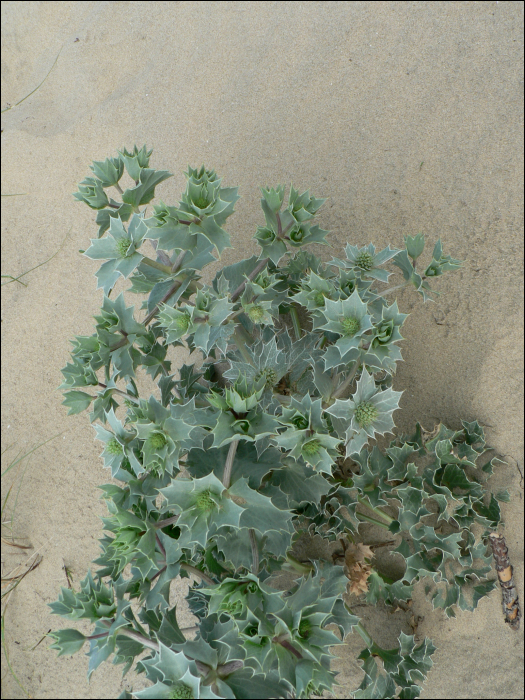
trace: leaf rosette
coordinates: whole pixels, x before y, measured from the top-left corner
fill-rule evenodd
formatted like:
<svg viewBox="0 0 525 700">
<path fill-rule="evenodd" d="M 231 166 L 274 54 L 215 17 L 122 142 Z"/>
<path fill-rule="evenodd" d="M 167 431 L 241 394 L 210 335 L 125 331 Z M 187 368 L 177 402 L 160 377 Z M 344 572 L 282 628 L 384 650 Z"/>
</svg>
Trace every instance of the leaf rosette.
<svg viewBox="0 0 525 700">
<path fill-rule="evenodd" d="M 397 304 L 396 300 L 391 306 L 382 308 L 381 317 L 374 325 L 373 334 L 362 360 L 365 365 L 377 370 L 383 369 L 389 372 L 394 372 L 398 361 L 402 360 L 401 352 L 395 343 L 403 339 L 399 330 L 403 324 L 408 315 L 400 313 Z"/>
<path fill-rule="evenodd" d="M 341 440 L 330 435 L 328 425 L 322 415 L 322 399 L 312 400 L 309 394 L 300 401 L 292 397 L 289 408 L 284 408 L 281 415 L 276 419 L 283 425 L 288 426 L 286 430 L 278 435 L 274 440 L 276 445 L 285 450 L 290 450 L 289 455 L 296 459 L 301 458 L 308 464 L 318 471 L 332 474 L 331 466 L 339 455 L 336 449 Z"/>
<path fill-rule="evenodd" d="M 311 312 L 319 316 L 320 312 L 324 309 L 326 299 L 333 300 L 337 298 L 338 294 L 334 285 L 331 281 L 322 278 L 311 270 L 308 278 L 301 283 L 301 291 L 291 297 L 291 300 L 304 306 Z"/>
<path fill-rule="evenodd" d="M 220 695 L 216 695 L 208 685 L 204 685 L 197 663 L 193 660 L 188 658 L 181 652 L 176 652 L 160 642 L 159 649 L 152 658 L 143 660 L 140 664 L 146 672 L 148 678 L 156 681 L 153 685 L 140 691 L 134 691 L 133 695 L 143 700 L 151 698 L 173 699 L 180 698 L 200 698 L 207 699 L 220 698 Z"/>
<path fill-rule="evenodd" d="M 362 248 L 348 244 L 345 248 L 345 252 L 347 257 L 346 261 L 335 259 L 330 263 L 340 267 L 353 269 L 356 274 L 362 277 L 367 277 L 375 279 L 382 282 L 387 282 L 390 273 L 380 267 L 396 256 L 401 251 L 398 249 L 394 249 L 388 246 L 381 251 L 377 252 L 374 245 L 372 243 Z"/>
<path fill-rule="evenodd" d="M 98 210 L 104 209 L 109 204 L 109 200 L 104 190 L 104 185 L 99 179 L 92 177 L 87 177 L 78 185 L 78 191 L 73 195 L 78 201 L 82 201 L 87 204 L 90 208 Z"/>
<path fill-rule="evenodd" d="M 381 435 L 391 431 L 394 426 L 392 415 L 395 410 L 399 408 L 399 399 L 403 392 L 397 392 L 391 389 L 381 390 L 377 388 L 373 376 L 364 368 L 357 384 L 357 388 L 351 399 L 343 400 L 337 399 L 331 406 L 326 409 L 327 413 L 346 422 L 348 426 L 345 432 L 346 442 L 346 456 L 359 453 L 365 444 L 377 433 Z"/>
<path fill-rule="evenodd" d="M 202 446 L 202 442 L 207 433 L 203 426 L 209 424 L 205 409 L 196 409 L 194 398 L 184 404 L 171 403 L 168 409 L 164 407 L 151 396 L 149 402 L 142 401 L 139 405 L 139 412 L 131 406 L 131 416 L 145 416 L 136 418 L 133 423 L 140 446 L 137 453 L 139 461 L 145 471 L 151 469 L 159 473 L 166 473 L 171 474 L 178 473 L 178 461 L 182 453 L 196 446 Z M 134 453 L 129 455 L 132 466 L 138 469 L 137 458 Z"/>
<path fill-rule="evenodd" d="M 350 297 L 334 301 L 326 298 L 324 307 L 320 312 L 319 316 L 314 316 L 314 329 L 325 330 L 340 336 L 333 345 L 326 352 L 324 356 L 326 370 L 341 363 L 347 363 L 360 357 L 361 353 L 361 344 L 364 338 L 368 338 L 364 334 L 371 330 L 373 326 L 371 317 L 368 313 L 368 305 L 362 301 L 357 288 Z"/>
<path fill-rule="evenodd" d="M 104 188 L 115 186 L 122 177 L 124 168 L 124 163 L 118 155 L 116 158 L 107 158 L 103 161 L 93 161 L 93 163 L 90 167 L 94 174 L 101 182 Z"/>
<path fill-rule="evenodd" d="M 144 257 L 136 251 L 142 243 L 147 230 L 144 220 L 138 215 L 134 214 L 130 222 L 127 231 L 119 217 L 112 217 L 109 226 L 109 235 L 103 238 L 92 239 L 90 247 L 85 251 L 84 256 L 94 260 L 108 260 L 101 267 L 97 273 L 98 284 L 96 288 L 103 288 L 107 296 L 120 276 L 127 278 L 131 275 L 141 262 Z"/>
</svg>

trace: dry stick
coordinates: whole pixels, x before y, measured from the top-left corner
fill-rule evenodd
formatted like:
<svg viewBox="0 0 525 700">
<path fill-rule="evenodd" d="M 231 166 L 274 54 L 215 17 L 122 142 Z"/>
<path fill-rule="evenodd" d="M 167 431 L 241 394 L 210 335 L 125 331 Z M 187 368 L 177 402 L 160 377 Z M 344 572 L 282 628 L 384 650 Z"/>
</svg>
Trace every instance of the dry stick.
<svg viewBox="0 0 525 700">
<path fill-rule="evenodd" d="M 63 44 L 57 55 L 53 64 L 48 72 L 45 77 L 37 87 L 33 89 L 30 93 L 13 105 L 6 108 L 0 111 L 3 113 L 19 105 L 37 91 L 45 81 L 53 69 L 57 62 L 61 52 L 64 47 Z"/>
<path fill-rule="evenodd" d="M 521 613 L 520 609 L 517 589 L 513 580 L 513 568 L 510 563 L 508 556 L 508 550 L 503 536 L 492 532 L 489 536 L 490 545 L 492 550 L 499 581 L 502 591 L 502 605 L 506 623 L 514 630 L 518 631 L 520 624 Z"/>
</svg>

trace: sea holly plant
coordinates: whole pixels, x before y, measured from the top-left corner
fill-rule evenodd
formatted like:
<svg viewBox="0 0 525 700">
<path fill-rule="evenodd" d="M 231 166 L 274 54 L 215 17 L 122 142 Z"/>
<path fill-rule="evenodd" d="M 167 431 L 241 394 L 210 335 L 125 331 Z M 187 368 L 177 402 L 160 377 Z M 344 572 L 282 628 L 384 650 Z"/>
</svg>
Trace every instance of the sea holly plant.
<svg viewBox="0 0 525 700">
<path fill-rule="evenodd" d="M 150 204 L 169 173 L 150 168 L 151 149 L 135 147 L 92 165 L 93 174 L 81 183 L 75 197 L 97 211 L 98 234 L 83 254 L 102 263 L 95 277 L 104 296 L 92 336 L 76 336 L 63 376 L 64 403 L 72 414 L 88 410 L 112 481 L 100 487 L 109 512 L 103 523 L 100 554 L 78 590 L 63 588 L 51 611 L 65 618 L 89 620 L 91 634 L 64 628 L 51 633 L 58 655 L 73 654 L 88 644 L 89 675 L 106 659 L 143 675 L 142 689 L 121 694 L 130 698 L 305 698 L 333 691 L 337 679 L 330 663 L 349 634 L 359 634 L 365 645 L 361 655 L 363 678 L 353 697 L 417 698 L 432 664 L 433 642 L 400 632 L 396 647 L 385 649 L 375 642 L 351 607 L 356 598 L 397 607 L 411 600 L 415 584 L 422 582 L 435 607 L 452 617 L 456 609 L 471 610 L 493 589 L 486 537 L 501 523 L 500 503 L 508 493 L 488 494 L 485 482 L 499 461 L 489 458 L 482 427 L 474 420 L 452 429 L 440 424 L 431 433 L 418 424 L 413 435 L 396 435 L 394 422 L 402 392 L 392 389 L 405 319 L 391 293 L 400 288 L 413 288 L 426 300 L 438 292 L 430 282 L 461 265 L 435 244 L 430 261 L 416 268 L 425 251 L 424 235 L 407 236 L 401 248 L 348 243 L 342 257 L 323 262 L 308 246 L 326 243 L 326 232 L 315 221 L 324 200 L 282 185 L 262 188 L 262 218 L 254 236 L 254 255 L 207 276 L 203 270 L 232 245 L 225 226 L 238 198 L 237 188 L 224 186 L 214 170 L 187 168 L 185 190 L 178 204 Z M 174 579 L 193 577 L 186 600 L 197 621 L 195 628 L 180 629 L 170 590 Z M 396 573 L 374 559 L 374 544 L 366 540 L 369 523 L 383 530 Z M 142 373 L 154 383 L 152 396 L 140 395 L 136 379 Z M 174 347 L 191 352 L 191 363 L 173 368 Z M 123 292 L 116 296 L 113 287 L 123 277 L 140 308 Z M 398 268 L 405 280 L 388 288 L 390 275 Z M 305 559 L 312 536 L 322 543 Z M 289 583 L 287 590 L 276 579 L 284 575 Z"/>
</svg>

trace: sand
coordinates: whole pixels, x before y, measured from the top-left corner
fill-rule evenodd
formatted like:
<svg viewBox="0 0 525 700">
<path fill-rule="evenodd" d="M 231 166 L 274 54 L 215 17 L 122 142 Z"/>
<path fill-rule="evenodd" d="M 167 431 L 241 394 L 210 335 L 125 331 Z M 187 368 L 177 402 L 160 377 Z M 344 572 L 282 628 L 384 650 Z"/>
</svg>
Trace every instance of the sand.
<svg viewBox="0 0 525 700">
<path fill-rule="evenodd" d="M 419 419 L 427 428 L 439 420 L 458 428 L 461 419 L 482 421 L 490 442 L 506 460 L 493 477 L 493 490 L 508 488 L 512 500 L 503 506 L 506 536 L 523 602 L 523 499 L 522 246 L 523 242 L 522 95 L 522 2 L 3 2 L 2 7 L 2 108 L 13 105 L 41 83 L 61 49 L 57 64 L 38 92 L 2 115 L 2 194 L 25 193 L 3 199 L 2 273 L 15 276 L 49 258 L 69 236 L 56 256 L 47 264 L 2 289 L 2 440 L 7 457 L 58 435 L 23 464 L 28 470 L 4 476 L 2 487 L 21 484 L 13 532 L 43 555 L 39 567 L 25 578 L 10 599 L 6 614 L 6 637 L 11 664 L 21 684 L 35 698 L 116 698 L 124 687 L 143 688 L 145 679 L 121 678 L 121 669 L 105 662 L 88 681 L 85 654 L 58 658 L 46 640 L 30 651 L 49 629 L 76 625 L 51 614 L 46 604 L 55 600 L 65 580 L 64 561 L 78 584 L 97 555 L 104 509 L 97 486 L 109 481 L 86 413 L 68 418 L 57 389 L 73 335 L 89 334 L 102 299 L 93 275 L 99 265 L 78 254 L 96 234 L 95 214 L 71 196 L 93 162 L 114 154 L 117 147 L 153 146 L 152 166 L 176 173 L 156 191 L 169 204 L 179 200 L 187 164 L 215 168 L 229 186 L 239 185 L 242 197 L 228 226 L 235 249 L 223 253 L 227 264 L 257 252 L 252 233 L 262 221 L 259 186 L 287 182 L 328 199 L 319 217 L 334 247 L 322 256 L 341 255 L 344 243 L 402 246 L 404 235 L 424 232 L 431 243 L 441 236 L 446 253 L 465 261 L 463 269 L 435 283 L 443 294 L 435 304 L 424 304 L 414 292 L 399 296 L 400 309 L 411 314 L 404 327 L 403 357 L 394 387 L 404 392 L 396 423 L 406 431 Z M 438 649 L 422 698 L 522 698 L 522 637 L 503 623 L 499 589 L 483 600 L 476 611 L 448 619 L 430 606 L 419 586 L 414 599 L 418 638 L 431 637 Z M 366 626 L 382 645 L 392 644 L 400 630 L 411 633 L 407 614 L 360 609 Z M 352 634 L 336 665 L 343 684 L 336 696 L 346 698 L 363 677 L 356 659 L 362 641 Z M 25 698 L 2 659 L 3 698 Z M 26 557 L 6 547 L 2 562 L 3 576 Z"/>
</svg>

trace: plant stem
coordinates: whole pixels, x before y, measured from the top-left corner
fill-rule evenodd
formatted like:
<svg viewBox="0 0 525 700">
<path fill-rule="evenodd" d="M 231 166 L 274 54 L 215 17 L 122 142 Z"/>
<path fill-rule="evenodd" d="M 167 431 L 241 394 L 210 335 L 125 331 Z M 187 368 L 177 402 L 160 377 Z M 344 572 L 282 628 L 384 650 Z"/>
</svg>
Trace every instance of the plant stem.
<svg viewBox="0 0 525 700">
<path fill-rule="evenodd" d="M 303 659 L 303 657 L 301 653 L 287 640 L 283 640 L 279 642 L 281 646 L 282 646 L 292 653 L 297 659 Z"/>
<path fill-rule="evenodd" d="M 314 566 L 312 565 L 305 564 L 299 561 L 289 553 L 285 556 L 287 561 L 298 573 L 307 574 L 314 570 Z"/>
<path fill-rule="evenodd" d="M 299 318 L 297 310 L 295 306 L 291 304 L 290 310 L 290 314 L 292 321 L 297 341 L 302 337 L 302 332 Z"/>
<path fill-rule="evenodd" d="M 248 275 L 248 279 L 252 282 L 255 278 L 266 266 L 270 258 L 266 258 L 259 262 L 252 272 Z M 231 302 L 234 302 L 243 292 L 246 286 L 246 281 L 238 286 L 236 290 L 232 293 L 231 298 Z"/>
<path fill-rule="evenodd" d="M 257 576 L 259 571 L 259 554 L 254 530 L 251 527 L 249 530 L 249 536 L 252 554 L 253 563 L 252 566 L 252 573 Z"/>
<path fill-rule="evenodd" d="M 177 257 L 173 264 L 171 268 L 171 272 L 174 273 L 178 271 L 181 266 L 185 256 L 188 251 L 183 250 Z"/>
<path fill-rule="evenodd" d="M 355 628 L 367 645 L 368 647 L 372 647 L 374 643 L 373 639 L 369 634 L 364 627 L 360 621 L 356 626 Z"/>
<path fill-rule="evenodd" d="M 153 240 L 155 239 L 150 239 L 151 244 L 162 264 L 166 265 L 171 267 L 171 262 L 169 258 L 165 252 L 156 250 L 158 246 L 157 241 Z"/>
<path fill-rule="evenodd" d="M 128 337 L 124 337 L 113 346 L 110 347 L 108 351 L 112 352 L 124 346 L 129 342 L 127 338 Z"/>
<path fill-rule="evenodd" d="M 195 567 L 191 565 L 185 563 L 181 564 L 181 568 L 194 575 L 199 577 L 209 585 L 214 586 L 215 582 L 211 578 L 201 571 Z"/>
<path fill-rule="evenodd" d="M 382 297 L 380 296 L 385 296 L 390 293 L 399 289 L 405 288 L 411 284 L 411 282 L 406 282 L 406 283 L 389 288 L 380 293 L 377 294 L 377 296 Z"/>
<path fill-rule="evenodd" d="M 389 529 L 388 525 L 384 522 L 360 512 L 356 512 L 356 516 L 357 516 L 363 520 L 369 522 L 387 530 Z"/>
<path fill-rule="evenodd" d="M 184 282 L 180 280 L 176 280 L 173 285 L 164 296 L 158 303 L 154 308 L 146 317 L 143 322 L 145 326 L 148 325 L 158 312 L 161 304 L 165 303 L 177 290 Z M 192 292 L 197 291 L 198 287 L 198 283 L 193 282 L 188 285 L 188 287 Z"/>
<path fill-rule="evenodd" d="M 283 405 L 288 406 L 291 402 L 291 396 L 287 396 L 277 393 L 274 392 L 273 396 Z"/>
<path fill-rule="evenodd" d="M 373 638 L 369 634 L 364 627 L 361 622 L 358 622 L 355 628 L 367 645 L 368 647 L 372 647 L 374 643 Z M 354 615 L 354 614 L 348 605 L 344 603 L 345 608 L 350 614 Z"/>
<path fill-rule="evenodd" d="M 394 521 L 394 519 L 378 509 L 379 508 L 374 507 L 366 500 L 362 496 L 358 496 L 357 499 L 359 502 L 361 504 L 372 511 L 376 515 L 380 517 L 389 525 Z"/>
<path fill-rule="evenodd" d="M 161 529 L 170 525 L 176 522 L 180 515 L 176 515 L 171 517 L 153 524 L 153 528 L 154 527 L 158 529 Z"/>
<path fill-rule="evenodd" d="M 124 627 L 118 629 L 117 634 L 122 634 L 130 638 L 140 642 L 141 644 L 158 652 L 160 648 L 159 644 L 145 637 L 139 633 L 133 630 Z"/>
<path fill-rule="evenodd" d="M 139 399 L 126 392 L 116 388 L 111 388 L 111 392 L 112 391 L 119 394 L 123 396 L 127 399 L 137 404 L 139 404 Z M 98 386 L 99 386 L 107 389 L 107 385 L 99 381 Z"/>
<path fill-rule="evenodd" d="M 172 270 L 171 266 L 163 265 L 151 259 L 144 255 L 141 262 L 160 271 L 164 272 L 171 276 Z"/>
<path fill-rule="evenodd" d="M 230 486 L 233 463 L 239 440 L 236 439 L 231 442 L 225 463 L 223 477 L 222 481 L 225 488 L 228 489 Z"/>
<path fill-rule="evenodd" d="M 354 366 L 347 377 L 332 395 L 332 399 L 336 399 L 343 395 L 344 393 L 351 384 L 356 373 L 361 364 L 361 360 L 357 360 Z"/>
<path fill-rule="evenodd" d="M 117 181 L 114 186 L 120 194 L 123 194 L 123 191 L 121 187 Z"/>
<path fill-rule="evenodd" d="M 234 332 L 232 336 L 237 348 L 241 354 L 244 360 L 249 364 L 253 366 L 253 361 L 246 349 L 246 344 L 251 344 L 251 340 L 248 335 L 244 328 L 241 324 L 237 324 Z"/>
</svg>

